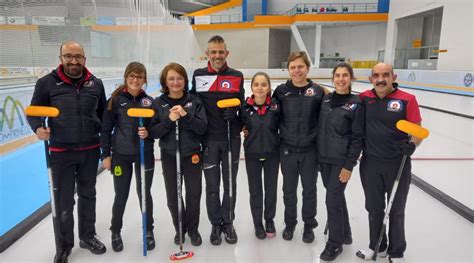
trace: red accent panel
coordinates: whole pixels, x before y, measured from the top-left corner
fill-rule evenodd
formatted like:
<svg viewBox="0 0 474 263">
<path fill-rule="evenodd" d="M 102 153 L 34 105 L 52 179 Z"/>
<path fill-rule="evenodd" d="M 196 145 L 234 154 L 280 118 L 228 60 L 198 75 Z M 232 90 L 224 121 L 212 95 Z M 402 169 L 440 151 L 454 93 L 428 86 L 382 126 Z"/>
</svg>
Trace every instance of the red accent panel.
<svg viewBox="0 0 474 263">
<path fill-rule="evenodd" d="M 100 144 L 96 144 L 98 145 L 87 146 L 89 147 L 84 147 L 76 149 L 72 149 L 75 151 L 78 151 L 94 149 L 100 147 Z M 49 147 L 49 150 L 52 152 L 64 152 L 69 150 L 65 148 L 52 147 Z"/>
<path fill-rule="evenodd" d="M 213 84 L 211 88 L 212 89 L 213 89 L 215 84 L 217 87 L 217 91 L 219 92 L 234 93 L 239 93 L 242 80 L 242 78 L 234 76 L 218 76 L 216 80 Z"/>
<path fill-rule="evenodd" d="M 365 97 L 371 98 L 375 98 L 376 96 L 374 92 L 372 91 L 374 90 L 366 90 L 364 91 L 360 93 L 359 92 L 359 97 L 361 100 Z"/>
<path fill-rule="evenodd" d="M 421 116 L 418 103 L 415 96 L 401 90 L 397 89 L 396 91 L 388 95 L 387 97 L 390 98 L 402 100 L 407 102 L 406 119 L 408 121 L 414 123 L 420 123 L 422 119 Z"/>
</svg>

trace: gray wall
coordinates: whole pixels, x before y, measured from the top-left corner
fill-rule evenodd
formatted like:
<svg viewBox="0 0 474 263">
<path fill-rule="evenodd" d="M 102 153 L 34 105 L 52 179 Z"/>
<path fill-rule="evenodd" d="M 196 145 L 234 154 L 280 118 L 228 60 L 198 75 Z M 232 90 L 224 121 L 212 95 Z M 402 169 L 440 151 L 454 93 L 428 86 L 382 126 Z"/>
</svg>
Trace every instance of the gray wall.
<svg viewBox="0 0 474 263">
<path fill-rule="evenodd" d="M 203 56 L 205 56 L 205 51 L 207 48 L 207 42 L 213 35 L 221 35 L 225 40 L 227 48 L 230 52 L 228 59 L 227 58 L 229 66 L 233 68 L 250 68 L 263 69 L 268 68 L 269 56 L 269 28 L 260 28 L 258 29 L 228 30 L 206 30 L 194 31 L 198 43 L 202 51 Z M 205 61 L 202 61 L 204 66 Z"/>
<path fill-rule="evenodd" d="M 282 29 L 269 29 L 269 52 L 268 68 L 282 68 L 282 62 L 286 62 L 289 54 L 290 50 L 291 31 Z"/>
</svg>

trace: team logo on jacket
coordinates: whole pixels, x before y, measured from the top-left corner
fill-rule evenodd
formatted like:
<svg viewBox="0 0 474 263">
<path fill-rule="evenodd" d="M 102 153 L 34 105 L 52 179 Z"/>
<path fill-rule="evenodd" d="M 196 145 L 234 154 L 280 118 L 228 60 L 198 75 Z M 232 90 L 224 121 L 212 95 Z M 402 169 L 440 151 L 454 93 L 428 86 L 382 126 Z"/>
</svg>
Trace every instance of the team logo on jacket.
<svg viewBox="0 0 474 263">
<path fill-rule="evenodd" d="M 305 96 L 314 96 L 315 94 L 315 92 L 313 88 L 308 88 L 305 92 Z"/>
<path fill-rule="evenodd" d="M 152 101 L 148 98 L 143 98 L 141 101 L 141 106 L 144 107 L 150 107 L 152 105 Z"/>
<path fill-rule="evenodd" d="M 93 85 L 94 84 L 92 80 L 88 80 L 90 81 L 85 81 L 83 85 L 83 87 L 92 87 Z"/>
<path fill-rule="evenodd" d="M 271 104 L 270 106 L 270 110 L 274 111 L 277 110 L 278 106 L 277 104 Z"/>
<path fill-rule="evenodd" d="M 398 112 L 399 112 L 403 109 L 403 105 L 402 101 L 398 100 L 390 100 L 387 105 L 387 111 Z"/>
<path fill-rule="evenodd" d="M 184 106 L 184 108 L 191 108 L 193 106 L 192 102 L 187 102 Z"/>
<path fill-rule="evenodd" d="M 232 87 L 232 85 L 230 81 L 228 80 L 222 80 L 220 84 L 222 88 L 227 89 L 231 89 Z"/>
<path fill-rule="evenodd" d="M 353 111 L 357 108 L 357 104 L 349 103 L 348 103 L 344 105 L 343 104 L 342 108 L 349 111 Z"/>
</svg>

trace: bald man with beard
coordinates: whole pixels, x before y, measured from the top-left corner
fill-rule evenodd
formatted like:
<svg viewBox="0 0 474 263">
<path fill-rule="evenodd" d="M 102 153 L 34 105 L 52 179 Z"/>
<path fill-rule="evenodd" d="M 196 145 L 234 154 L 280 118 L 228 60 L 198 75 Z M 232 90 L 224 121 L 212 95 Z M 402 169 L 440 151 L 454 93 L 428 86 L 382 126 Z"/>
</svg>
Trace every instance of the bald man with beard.
<svg viewBox="0 0 474 263">
<path fill-rule="evenodd" d="M 59 246 L 53 262 L 66 262 L 74 245 L 74 227 L 73 210 L 75 202 L 74 197 L 75 189 L 77 189 L 78 201 L 78 223 L 80 247 L 90 250 L 93 254 L 102 254 L 106 252 L 106 246 L 96 238 L 95 224 L 96 220 L 96 180 L 100 151 L 99 133 L 101 120 L 106 101 L 104 87 L 102 81 L 94 76 L 85 66 L 86 59 L 83 47 L 75 41 L 67 41 L 61 45 L 59 58 L 61 62 L 57 68 L 37 81 L 31 102 L 35 106 L 49 106 L 58 108 L 61 114 L 57 117 L 48 119 L 48 128 L 42 127 L 41 118 L 37 117 L 27 117 L 30 126 L 40 140 L 50 140 L 49 150 L 53 180 L 53 184 L 57 189 L 55 199 L 59 233 L 56 233 L 59 240 Z"/>
</svg>

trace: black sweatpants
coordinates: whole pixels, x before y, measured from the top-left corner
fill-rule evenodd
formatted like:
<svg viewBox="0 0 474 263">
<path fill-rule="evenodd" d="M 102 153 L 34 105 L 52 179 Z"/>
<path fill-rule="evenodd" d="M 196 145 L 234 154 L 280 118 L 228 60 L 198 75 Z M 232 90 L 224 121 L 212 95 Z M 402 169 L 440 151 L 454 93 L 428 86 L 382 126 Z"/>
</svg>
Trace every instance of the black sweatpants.
<svg viewBox="0 0 474 263">
<path fill-rule="evenodd" d="M 228 141 L 212 141 L 212 140 L 204 142 L 203 162 L 203 166 L 206 182 L 206 203 L 208 216 L 212 225 L 228 224 L 232 223 L 235 218 L 236 190 L 236 178 L 238 171 L 239 160 L 240 156 L 241 139 L 240 136 L 233 139 L 231 144 L 232 174 L 232 216 L 230 219 L 229 178 L 228 147 Z M 220 196 L 220 187 L 221 177 L 223 182 L 224 188 L 223 198 L 221 203 Z"/>
<path fill-rule="evenodd" d="M 320 163 L 321 169 L 321 175 L 326 191 L 327 223 L 328 221 L 329 235 L 328 243 L 334 246 L 341 246 L 345 238 L 351 236 L 351 228 L 350 228 L 348 212 L 344 193 L 347 183 L 341 183 L 338 177 L 343 166 L 338 164 Z"/>
<path fill-rule="evenodd" d="M 64 249 L 68 249 L 74 247 L 74 220 L 73 215 L 75 187 L 77 184 L 78 206 L 78 230 L 80 240 L 91 239 L 96 233 L 95 227 L 96 217 L 96 181 L 100 152 L 99 148 L 86 150 L 58 152 L 51 152 L 50 157 L 53 180 L 57 188 L 56 203 L 57 218 L 59 223 L 59 236 L 60 246 Z"/>
<path fill-rule="evenodd" d="M 123 216 L 128 198 L 130 189 L 132 175 L 134 165 L 135 171 L 136 189 L 139 199 L 140 209 L 142 204 L 141 181 L 141 173 L 139 156 L 127 156 L 114 153 L 112 156 L 112 165 L 111 172 L 113 176 L 115 195 L 112 211 L 112 217 L 110 230 L 114 233 L 120 233 L 123 225 Z M 147 231 L 152 231 L 154 222 L 153 217 L 153 202 L 151 194 L 151 189 L 153 178 L 155 162 L 154 155 L 152 152 L 145 152 L 145 172 L 146 194 L 146 207 Z"/>
<path fill-rule="evenodd" d="M 202 189 L 202 167 L 201 156 L 197 154 L 198 158 L 197 163 L 193 163 L 192 155 L 185 156 L 181 156 L 181 182 L 184 182 L 186 195 L 182 203 L 182 219 L 183 233 L 192 233 L 198 231 L 200 212 L 200 204 Z M 177 183 L 177 173 L 176 154 L 170 154 L 162 150 L 161 152 L 162 168 L 166 191 L 167 201 L 167 205 L 170 211 L 176 232 L 178 232 L 178 206 Z"/>
<path fill-rule="evenodd" d="M 294 227 L 297 223 L 297 194 L 298 180 L 301 175 L 301 182 L 303 190 L 302 220 L 307 226 L 315 228 L 318 224 L 316 220 L 316 216 L 317 192 L 316 188 L 317 176 L 317 160 L 316 147 L 307 151 L 302 152 L 298 152 L 283 145 L 280 148 L 280 156 L 281 168 L 283 176 L 283 188 L 285 209 L 284 216 L 284 220 L 287 227 Z"/>
<path fill-rule="evenodd" d="M 365 195 L 365 207 L 369 214 L 370 248 L 374 250 L 382 227 L 386 204 L 390 196 L 393 184 L 396 178 L 399 168 L 401 162 L 401 158 L 393 160 L 383 160 L 364 155 L 361 161 L 360 168 L 361 180 Z M 411 180 L 411 159 L 407 158 L 392 206 L 389 219 L 388 230 L 388 236 L 389 240 L 388 249 L 388 253 L 391 257 L 396 258 L 403 257 L 406 249 L 405 231 L 404 227 L 405 215 L 405 208 Z M 384 251 L 387 247 L 387 237 L 384 232 L 380 251 Z"/>
<path fill-rule="evenodd" d="M 250 197 L 250 206 L 254 224 L 256 226 L 262 225 L 262 215 L 265 221 L 273 221 L 276 211 L 277 193 L 277 189 L 279 166 L 279 158 L 275 157 L 261 160 L 262 159 L 250 158 L 247 157 L 245 161 L 248 178 Z M 264 187 L 262 187 L 262 167 L 263 169 L 263 183 Z M 265 191 L 265 199 L 263 199 L 263 191 Z M 263 216 L 263 207 L 265 207 L 265 212 Z"/>
</svg>

